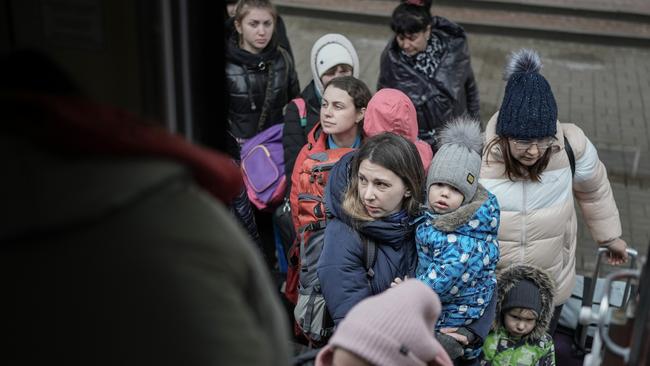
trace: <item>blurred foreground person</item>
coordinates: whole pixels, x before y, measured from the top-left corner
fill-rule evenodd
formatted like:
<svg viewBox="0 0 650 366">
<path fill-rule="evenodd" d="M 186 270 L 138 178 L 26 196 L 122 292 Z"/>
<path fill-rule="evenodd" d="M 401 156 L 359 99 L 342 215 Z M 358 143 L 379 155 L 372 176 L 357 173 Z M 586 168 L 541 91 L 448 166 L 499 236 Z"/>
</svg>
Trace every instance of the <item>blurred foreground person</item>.
<svg viewBox="0 0 650 366">
<path fill-rule="evenodd" d="M 271 281 L 259 254 L 224 206 L 241 190 L 241 176 L 229 157 L 193 145 L 159 127 L 146 124 L 133 115 L 111 107 L 99 105 L 84 98 L 71 80 L 47 58 L 34 52 L 21 52 L 0 58 L 0 107 L 3 112 L 0 141 L 3 176 L 0 185 L 2 212 L 0 264 L 4 289 L 2 311 L 8 315 L 2 327 L 12 336 L 5 346 L 11 360 L 20 358 L 20 364 L 113 365 L 286 365 L 288 361 L 288 332 L 279 302 L 273 295 Z"/>
</svg>

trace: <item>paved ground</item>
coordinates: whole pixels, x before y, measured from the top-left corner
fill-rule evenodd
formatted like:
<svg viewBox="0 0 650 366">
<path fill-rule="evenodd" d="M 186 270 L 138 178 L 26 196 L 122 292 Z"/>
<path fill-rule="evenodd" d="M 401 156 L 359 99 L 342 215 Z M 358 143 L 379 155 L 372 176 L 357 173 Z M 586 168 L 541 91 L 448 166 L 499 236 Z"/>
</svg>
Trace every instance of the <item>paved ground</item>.
<svg viewBox="0 0 650 366">
<path fill-rule="evenodd" d="M 436 0 L 432 7 L 432 12 L 452 20 L 462 25 L 469 31 L 480 33 L 489 32 L 509 35 L 530 36 L 551 36 L 555 39 L 567 39 L 600 44 L 607 42 L 614 45 L 629 44 L 650 47 L 650 1 L 643 0 L 481 0 Z M 393 0 L 273 0 L 284 14 L 305 15 L 313 15 L 338 20 L 350 20 L 386 24 L 397 2 Z"/>
<path fill-rule="evenodd" d="M 583 9 L 590 10 L 609 11 L 613 13 L 621 12 L 625 12 L 645 14 L 650 14 L 650 2 L 646 0 L 496 0 L 497 2 L 519 4 L 523 4 L 541 6 L 550 6 L 564 8 Z M 476 1 L 496 1 L 494 0 L 473 0 Z"/>
<path fill-rule="evenodd" d="M 650 61 L 650 48 L 618 47 L 516 37 L 470 34 L 469 39 L 474 70 L 478 80 L 481 100 L 481 116 L 484 123 L 496 111 L 501 101 L 504 85 L 501 79 L 502 69 L 508 53 L 522 47 L 532 47 L 540 52 L 544 64 L 543 73 L 552 85 L 558 104 L 560 121 L 577 123 L 598 147 L 601 158 L 607 167 L 623 223 L 623 238 L 642 253 L 646 252 L 650 238 L 650 158 Z M 321 35 L 330 32 L 339 32 L 348 36 L 359 52 L 361 65 L 361 77 L 374 92 L 377 79 L 380 53 L 391 35 L 388 26 L 357 22 L 333 20 L 291 15 L 284 15 L 288 32 L 295 54 L 301 85 L 306 85 L 311 79 L 308 62 L 311 46 Z M 595 258 L 595 245 L 581 223 L 579 235 L 578 272 L 587 273 L 593 269 Z M 622 2 L 647 4 L 647 0 L 616 0 Z M 590 0 L 607 5 L 606 0 Z"/>
</svg>

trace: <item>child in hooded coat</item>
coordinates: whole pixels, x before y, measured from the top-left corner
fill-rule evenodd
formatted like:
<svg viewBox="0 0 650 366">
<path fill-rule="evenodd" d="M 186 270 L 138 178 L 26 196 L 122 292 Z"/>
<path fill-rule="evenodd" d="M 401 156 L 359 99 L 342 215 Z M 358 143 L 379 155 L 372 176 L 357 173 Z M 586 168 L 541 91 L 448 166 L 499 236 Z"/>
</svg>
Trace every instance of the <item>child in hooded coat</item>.
<svg viewBox="0 0 650 366">
<path fill-rule="evenodd" d="M 526 365 L 537 366 L 548 366 L 555 365 L 555 359 L 553 339 L 548 333 L 548 329 L 553 313 L 553 305 L 555 286 L 550 276 L 544 271 L 535 267 L 524 265 L 520 265 L 507 268 L 498 275 L 498 293 L 497 316 L 494 329 L 488 336 L 483 346 L 481 365 L 506 366 Z"/>
</svg>

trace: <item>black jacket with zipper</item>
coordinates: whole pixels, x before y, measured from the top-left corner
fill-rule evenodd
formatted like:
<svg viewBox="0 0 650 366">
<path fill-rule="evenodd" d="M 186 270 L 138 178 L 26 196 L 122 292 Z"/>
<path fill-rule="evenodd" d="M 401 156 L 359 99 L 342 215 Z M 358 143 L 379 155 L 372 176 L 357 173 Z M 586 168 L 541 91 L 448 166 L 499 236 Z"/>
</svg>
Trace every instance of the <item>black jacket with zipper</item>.
<svg viewBox="0 0 650 366">
<path fill-rule="evenodd" d="M 236 138 L 249 139 L 260 131 L 283 121 L 283 109 L 287 102 L 297 96 L 300 91 L 298 79 L 294 65 L 288 52 L 273 40 L 260 54 L 253 54 L 240 48 L 237 44 L 237 34 L 233 34 L 226 48 L 226 82 L 229 98 L 228 131 Z M 265 101 L 267 89 L 270 93 L 268 103 L 268 111 L 260 126 L 260 119 Z M 234 157 L 239 158 L 233 151 L 229 151 Z M 270 76 L 271 85 L 267 85 Z"/>
</svg>

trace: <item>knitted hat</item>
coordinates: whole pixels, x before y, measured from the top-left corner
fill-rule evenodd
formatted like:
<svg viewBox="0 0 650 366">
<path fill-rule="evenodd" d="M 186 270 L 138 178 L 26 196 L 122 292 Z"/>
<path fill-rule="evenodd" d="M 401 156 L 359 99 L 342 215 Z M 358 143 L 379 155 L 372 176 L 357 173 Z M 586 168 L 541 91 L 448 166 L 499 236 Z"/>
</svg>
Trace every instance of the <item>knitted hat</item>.
<svg viewBox="0 0 650 366">
<path fill-rule="evenodd" d="M 549 83 L 539 72 L 542 66 L 540 58 L 535 50 L 522 49 L 513 53 L 506 68 L 505 75 L 507 83 L 503 100 L 497 120 L 496 131 L 498 136 L 526 139 L 537 139 L 556 135 L 557 111 L 556 102 Z"/>
<path fill-rule="evenodd" d="M 426 188 L 427 192 L 433 183 L 444 183 L 452 186 L 461 192 L 464 196 L 463 205 L 473 198 L 478 186 L 478 180 L 481 164 L 481 154 L 483 138 L 478 121 L 466 116 L 457 119 L 447 124 L 438 137 L 438 144 L 439 148 L 432 161 L 427 175 Z"/>
<path fill-rule="evenodd" d="M 353 70 L 353 77 L 359 78 L 359 62 L 357 53 L 353 45 L 344 35 L 333 33 L 324 35 L 317 40 L 312 47 L 310 60 L 313 79 L 318 92 L 322 96 L 323 90 L 323 86 L 320 79 L 326 71 L 336 65 L 343 64 L 351 66 Z"/>
<path fill-rule="evenodd" d="M 427 143 L 418 139 L 418 133 L 417 112 L 410 98 L 400 90 L 388 88 L 378 90 L 368 103 L 364 117 L 363 131 L 366 136 L 371 137 L 380 133 L 386 132 L 390 132 L 404 137 L 415 144 L 422 161 L 425 170 L 428 170 L 433 154 L 431 146 Z"/>
<path fill-rule="evenodd" d="M 526 279 L 521 279 L 505 295 L 501 307 L 502 313 L 513 308 L 524 308 L 533 310 L 538 316 L 541 312 L 541 301 L 539 288 L 532 282 Z"/>
<path fill-rule="evenodd" d="M 441 346 L 434 336 L 434 327 L 441 309 L 439 298 L 427 285 L 415 279 L 410 279 L 378 295 L 366 299 L 354 306 L 339 325 L 329 343 L 317 356 L 316 365 L 328 365 L 327 359 L 331 359 L 335 347 L 343 348 L 374 365 L 381 366 L 401 365 L 406 366 L 424 365 L 440 356 L 448 358 Z"/>
</svg>

